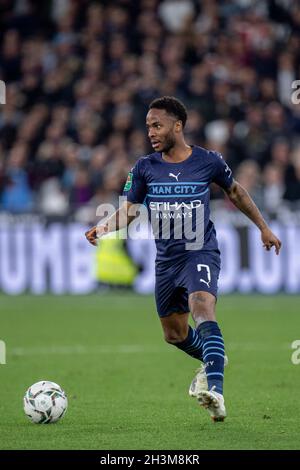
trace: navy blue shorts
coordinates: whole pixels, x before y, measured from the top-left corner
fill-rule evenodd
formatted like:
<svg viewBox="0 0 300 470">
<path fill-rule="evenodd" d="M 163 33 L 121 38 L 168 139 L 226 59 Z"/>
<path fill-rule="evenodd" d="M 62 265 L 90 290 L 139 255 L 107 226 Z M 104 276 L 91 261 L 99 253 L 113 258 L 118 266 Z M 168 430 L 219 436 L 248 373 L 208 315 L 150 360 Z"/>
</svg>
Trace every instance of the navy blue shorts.
<svg viewBox="0 0 300 470">
<path fill-rule="evenodd" d="M 158 313 L 160 317 L 164 317 L 176 312 L 189 312 L 188 298 L 189 294 L 198 291 L 204 291 L 212 294 L 217 298 L 218 281 L 220 270 L 220 255 L 219 251 L 208 251 L 204 252 L 198 251 L 186 255 L 178 260 L 171 262 L 158 262 L 156 265 L 156 275 L 155 296 Z"/>
</svg>

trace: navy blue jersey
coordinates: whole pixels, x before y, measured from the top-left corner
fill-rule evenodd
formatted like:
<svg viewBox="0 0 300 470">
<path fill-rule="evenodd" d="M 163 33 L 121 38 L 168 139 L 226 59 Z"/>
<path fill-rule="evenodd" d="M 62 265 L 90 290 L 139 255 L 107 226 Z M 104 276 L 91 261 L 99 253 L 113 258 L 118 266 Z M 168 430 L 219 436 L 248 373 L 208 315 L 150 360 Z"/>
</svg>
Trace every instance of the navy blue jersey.
<svg viewBox="0 0 300 470">
<path fill-rule="evenodd" d="M 127 197 L 129 202 L 143 204 L 147 207 L 149 219 L 154 232 L 157 250 L 157 261 L 169 261 L 177 257 L 186 255 L 189 250 L 217 250 L 218 246 L 214 226 L 210 218 L 209 202 L 210 198 L 210 185 L 213 181 L 226 190 L 233 183 L 232 172 L 219 153 L 207 150 L 197 146 L 193 146 L 191 155 L 185 160 L 179 163 L 170 163 L 163 160 L 162 154 L 157 152 L 139 159 L 129 174 L 124 189 L 123 195 Z"/>
</svg>

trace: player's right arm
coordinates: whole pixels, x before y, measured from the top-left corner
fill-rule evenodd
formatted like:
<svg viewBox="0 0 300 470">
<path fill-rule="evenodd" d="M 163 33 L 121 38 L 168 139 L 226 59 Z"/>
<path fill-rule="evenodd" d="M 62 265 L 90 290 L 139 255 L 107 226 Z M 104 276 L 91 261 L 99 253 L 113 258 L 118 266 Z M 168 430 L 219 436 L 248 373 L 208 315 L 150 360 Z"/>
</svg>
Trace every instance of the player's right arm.
<svg viewBox="0 0 300 470">
<path fill-rule="evenodd" d="M 96 246 L 99 238 L 105 234 L 127 227 L 136 216 L 137 212 L 133 215 L 129 215 L 129 210 L 132 205 L 143 203 L 147 192 L 147 188 L 144 177 L 144 173 L 141 167 L 143 165 L 140 159 L 128 174 L 127 180 L 122 195 L 126 197 L 126 200 L 119 209 L 115 212 L 106 220 L 105 224 L 99 224 L 93 227 L 85 233 L 86 238 L 92 245 Z"/>
<path fill-rule="evenodd" d="M 106 220 L 105 224 L 100 224 L 93 227 L 85 233 L 87 239 L 93 246 L 97 246 L 97 240 L 105 234 L 119 230 L 128 226 L 135 217 L 128 215 L 129 208 L 134 204 L 128 201 L 125 201 L 120 208 L 115 212 Z"/>
</svg>

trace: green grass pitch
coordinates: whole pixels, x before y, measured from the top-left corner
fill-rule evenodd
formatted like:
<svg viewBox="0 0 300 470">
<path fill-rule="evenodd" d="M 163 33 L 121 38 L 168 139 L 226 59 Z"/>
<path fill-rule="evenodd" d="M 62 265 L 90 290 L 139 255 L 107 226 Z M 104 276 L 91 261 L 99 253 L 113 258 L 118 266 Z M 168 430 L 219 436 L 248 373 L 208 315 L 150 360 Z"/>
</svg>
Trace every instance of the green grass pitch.
<svg viewBox="0 0 300 470">
<path fill-rule="evenodd" d="M 39 296 L 1 297 L 1 320 L 0 339 L 6 342 L 6 365 L 0 365 L 1 390 L 0 411 L 0 449 L 145 449 L 186 450 L 217 449 L 299 449 L 299 415 L 300 365 L 293 365 L 291 343 L 300 338 L 300 296 L 220 296 L 217 307 L 218 319 L 224 336 L 229 362 L 225 375 L 225 395 L 228 417 L 224 423 L 212 423 L 207 412 L 188 396 L 188 387 L 198 365 L 196 360 L 164 342 L 152 297 L 139 297 L 130 293 L 111 293 L 91 296 Z M 24 414 L 22 401 L 25 390 L 32 384 L 43 379 L 55 381 L 65 389 L 69 400 L 67 415 L 55 425 L 33 425 Z"/>
</svg>

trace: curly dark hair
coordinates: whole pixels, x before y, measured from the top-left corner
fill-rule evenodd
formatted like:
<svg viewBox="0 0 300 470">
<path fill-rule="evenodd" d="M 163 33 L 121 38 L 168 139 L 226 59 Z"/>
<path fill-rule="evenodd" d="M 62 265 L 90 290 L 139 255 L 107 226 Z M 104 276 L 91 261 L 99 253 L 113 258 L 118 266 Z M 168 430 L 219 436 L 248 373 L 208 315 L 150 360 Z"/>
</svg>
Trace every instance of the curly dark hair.
<svg viewBox="0 0 300 470">
<path fill-rule="evenodd" d="M 172 115 L 182 122 L 183 129 L 187 120 L 187 112 L 186 108 L 182 102 L 176 98 L 171 96 L 163 96 L 152 101 L 149 106 L 149 110 L 154 108 L 157 109 L 164 109 L 167 113 Z"/>
</svg>

